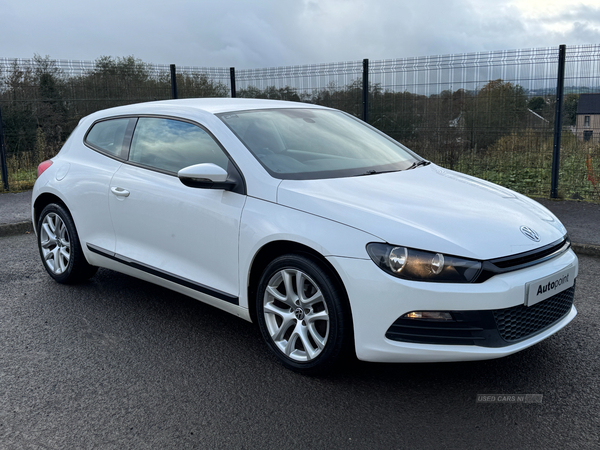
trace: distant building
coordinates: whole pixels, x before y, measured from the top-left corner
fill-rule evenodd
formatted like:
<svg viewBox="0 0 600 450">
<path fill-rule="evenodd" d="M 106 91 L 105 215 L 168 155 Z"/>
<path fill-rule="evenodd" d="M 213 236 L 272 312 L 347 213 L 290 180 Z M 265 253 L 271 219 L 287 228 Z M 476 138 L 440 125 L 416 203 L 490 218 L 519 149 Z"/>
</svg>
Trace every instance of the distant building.
<svg viewBox="0 0 600 450">
<path fill-rule="evenodd" d="M 577 111 L 576 128 L 577 135 L 580 140 L 585 141 L 600 142 L 600 94 L 580 94 Z"/>
</svg>

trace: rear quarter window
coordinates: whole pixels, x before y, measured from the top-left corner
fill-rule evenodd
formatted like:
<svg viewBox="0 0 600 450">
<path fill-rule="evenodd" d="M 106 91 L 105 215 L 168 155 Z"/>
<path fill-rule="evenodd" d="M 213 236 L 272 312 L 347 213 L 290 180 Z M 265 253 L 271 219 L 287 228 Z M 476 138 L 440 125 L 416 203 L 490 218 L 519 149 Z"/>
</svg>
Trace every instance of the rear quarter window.
<svg viewBox="0 0 600 450">
<path fill-rule="evenodd" d="M 129 118 L 121 118 L 119 119 L 110 119 L 95 123 L 88 132 L 85 138 L 85 143 L 97 150 L 118 158 L 123 158 L 123 148 L 127 129 L 131 119 Z"/>
</svg>

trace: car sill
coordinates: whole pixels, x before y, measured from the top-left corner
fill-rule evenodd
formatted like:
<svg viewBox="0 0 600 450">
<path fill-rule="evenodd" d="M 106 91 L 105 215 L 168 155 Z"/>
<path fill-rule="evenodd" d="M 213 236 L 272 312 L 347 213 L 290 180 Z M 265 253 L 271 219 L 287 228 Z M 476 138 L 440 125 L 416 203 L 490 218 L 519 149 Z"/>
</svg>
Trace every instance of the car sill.
<svg viewBox="0 0 600 450">
<path fill-rule="evenodd" d="M 239 298 L 218 290 L 213 289 L 193 281 L 153 267 L 101 248 L 87 242 L 86 246 L 90 251 L 107 258 L 136 269 L 199 292 L 235 305 L 239 306 Z"/>
</svg>

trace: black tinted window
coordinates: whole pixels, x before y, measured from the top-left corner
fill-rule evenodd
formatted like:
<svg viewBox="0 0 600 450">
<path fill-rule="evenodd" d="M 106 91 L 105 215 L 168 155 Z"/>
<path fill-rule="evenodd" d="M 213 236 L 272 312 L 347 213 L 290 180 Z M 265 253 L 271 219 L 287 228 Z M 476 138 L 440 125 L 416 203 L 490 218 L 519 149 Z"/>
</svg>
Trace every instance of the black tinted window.
<svg viewBox="0 0 600 450">
<path fill-rule="evenodd" d="M 171 172 L 176 172 L 185 167 L 202 163 L 213 163 L 227 170 L 228 158 L 219 146 L 208 133 L 196 125 L 181 121 L 161 118 L 140 118 L 136 126 L 129 156 L 130 161 Z"/>
<path fill-rule="evenodd" d="M 123 144 L 128 124 L 129 124 L 130 120 L 129 118 L 124 118 L 122 119 L 115 119 L 107 120 L 94 124 L 86 136 L 86 143 L 99 150 L 120 158 L 122 153 Z"/>
</svg>

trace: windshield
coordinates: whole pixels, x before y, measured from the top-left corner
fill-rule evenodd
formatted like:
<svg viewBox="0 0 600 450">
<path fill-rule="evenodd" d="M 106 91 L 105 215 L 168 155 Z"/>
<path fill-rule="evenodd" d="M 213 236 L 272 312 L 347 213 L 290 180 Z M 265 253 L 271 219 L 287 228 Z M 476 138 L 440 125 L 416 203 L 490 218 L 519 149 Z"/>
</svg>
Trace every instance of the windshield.
<svg viewBox="0 0 600 450">
<path fill-rule="evenodd" d="M 287 179 L 311 179 L 344 177 L 405 170 L 421 159 L 405 147 L 359 120 L 340 111 L 315 109 L 271 109 L 219 114 L 220 119 L 230 128 L 274 178 Z"/>
</svg>

